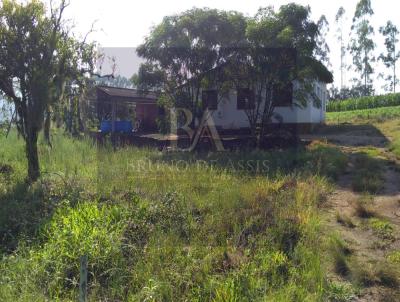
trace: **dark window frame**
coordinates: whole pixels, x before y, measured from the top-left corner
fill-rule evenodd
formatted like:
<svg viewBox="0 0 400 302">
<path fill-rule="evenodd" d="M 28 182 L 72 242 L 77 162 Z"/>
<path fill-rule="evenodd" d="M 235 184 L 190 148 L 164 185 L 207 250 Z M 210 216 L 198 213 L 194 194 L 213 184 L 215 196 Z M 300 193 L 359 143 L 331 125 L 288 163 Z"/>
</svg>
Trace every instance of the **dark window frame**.
<svg viewBox="0 0 400 302">
<path fill-rule="evenodd" d="M 289 82 L 291 83 L 288 83 L 282 87 L 278 87 L 278 85 L 275 85 L 273 89 L 273 93 L 274 105 L 276 107 L 291 107 L 293 104 L 293 83 Z"/>
<path fill-rule="evenodd" d="M 250 110 L 255 109 L 255 94 L 253 90 L 249 88 L 238 88 L 237 91 L 237 110 Z"/>
<path fill-rule="evenodd" d="M 204 89 L 206 90 L 202 90 L 202 102 L 203 110 L 207 109 L 212 110 L 217 110 L 218 108 L 218 91 L 215 89 Z"/>
</svg>

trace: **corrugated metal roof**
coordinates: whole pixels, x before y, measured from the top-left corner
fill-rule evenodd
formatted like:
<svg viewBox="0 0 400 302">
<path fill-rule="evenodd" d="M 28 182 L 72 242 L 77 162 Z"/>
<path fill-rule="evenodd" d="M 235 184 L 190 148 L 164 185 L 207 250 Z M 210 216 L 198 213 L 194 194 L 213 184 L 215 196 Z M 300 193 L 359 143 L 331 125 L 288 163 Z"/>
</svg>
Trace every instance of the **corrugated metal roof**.
<svg viewBox="0 0 400 302">
<path fill-rule="evenodd" d="M 108 95 L 112 97 L 116 97 L 131 98 L 144 100 L 151 101 L 155 101 L 157 100 L 157 96 L 154 92 L 142 93 L 135 89 L 123 88 L 116 87 L 102 86 L 97 86 L 97 90 L 98 89 L 102 91 Z"/>
</svg>

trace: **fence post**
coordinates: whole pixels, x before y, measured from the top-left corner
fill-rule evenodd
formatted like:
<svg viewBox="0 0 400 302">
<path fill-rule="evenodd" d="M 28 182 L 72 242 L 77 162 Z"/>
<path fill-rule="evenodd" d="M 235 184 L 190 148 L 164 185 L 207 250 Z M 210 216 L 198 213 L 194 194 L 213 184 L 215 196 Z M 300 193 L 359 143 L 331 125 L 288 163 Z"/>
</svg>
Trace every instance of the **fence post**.
<svg viewBox="0 0 400 302">
<path fill-rule="evenodd" d="M 87 269 L 88 259 L 87 255 L 85 255 L 80 257 L 80 274 L 79 293 L 79 302 L 86 302 L 87 300 Z"/>
</svg>

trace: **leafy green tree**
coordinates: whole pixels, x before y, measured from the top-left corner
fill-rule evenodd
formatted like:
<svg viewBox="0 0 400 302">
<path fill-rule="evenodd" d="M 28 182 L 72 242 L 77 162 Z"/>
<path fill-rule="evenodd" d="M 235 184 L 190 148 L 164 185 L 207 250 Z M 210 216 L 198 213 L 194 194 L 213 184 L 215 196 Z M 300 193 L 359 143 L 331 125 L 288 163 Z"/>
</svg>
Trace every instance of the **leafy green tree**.
<svg viewBox="0 0 400 302">
<path fill-rule="evenodd" d="M 246 19 L 238 13 L 196 9 L 185 12 L 179 15 L 165 18 L 161 24 L 155 27 L 143 45 L 138 48 L 138 54 L 147 59 L 147 63 L 142 65 L 135 79 L 137 85 L 149 89 L 154 86 L 163 91 L 171 91 L 172 104 L 181 106 L 184 100 L 190 100 L 188 108 L 197 116 L 201 109 L 199 105 L 201 88 L 218 87 L 220 91 L 227 91 L 231 88 L 250 87 L 255 91 L 256 100 L 255 106 L 246 110 L 254 136 L 257 128 L 261 123 L 259 138 L 263 136 L 267 130 L 267 125 L 273 116 L 276 103 L 273 97 L 273 89 L 296 80 L 303 89 L 297 89 L 299 103 L 305 104 L 310 95 L 315 96 L 312 91 L 312 81 L 321 79 L 332 82 L 332 75 L 316 57 L 326 59 L 327 49 L 323 39 L 319 36 L 326 23 L 323 18 L 320 25 L 310 20 L 310 8 L 292 4 L 282 6 L 277 13 L 270 7 L 260 9 L 254 18 Z M 296 49 L 295 64 L 286 64 L 291 54 L 290 50 Z"/>
<path fill-rule="evenodd" d="M 275 12 L 272 8 L 261 9 L 253 20 L 248 21 L 247 36 L 250 47 L 250 54 L 245 55 L 251 60 L 248 68 L 249 72 L 246 79 L 251 87 L 256 87 L 256 106 L 248 114 L 253 132 L 258 123 L 260 130 L 259 139 L 266 135 L 272 118 L 282 119 L 276 115 L 275 110 L 279 100 L 274 97 L 276 90 L 287 89 L 287 85 L 296 81 L 297 85 L 294 92 L 295 106 L 305 107 L 311 98 L 318 104 L 320 100 L 314 93 L 313 81 L 323 81 L 329 83 L 333 80 L 332 75 L 317 57 L 326 56 L 326 51 L 323 41 L 319 38 L 321 26 L 310 20 L 310 8 L 291 3 L 280 7 L 279 11 Z M 296 49 L 295 65 L 288 64 L 291 55 L 289 49 Z M 271 52 L 266 54 L 265 49 L 277 49 L 278 53 Z"/>
<path fill-rule="evenodd" d="M 391 21 L 387 21 L 386 26 L 380 27 L 379 31 L 385 38 L 386 53 L 382 53 L 378 58 L 378 60 L 382 60 L 385 66 L 391 69 L 392 74 L 387 76 L 385 79 L 388 83 L 388 85 L 385 85 L 386 90 L 396 92 L 396 86 L 399 82 L 396 76 L 396 65 L 397 61 L 400 57 L 400 52 L 396 50 L 396 45 L 399 41 L 398 38 L 399 32 L 397 28 Z"/>
<path fill-rule="evenodd" d="M 340 71 L 341 75 L 340 82 L 340 89 L 342 90 L 344 87 L 344 74 L 346 67 L 345 59 L 346 55 L 346 49 L 343 34 L 343 25 L 344 21 L 345 9 L 342 7 L 340 7 L 337 12 L 335 18 L 335 22 L 337 25 L 337 35 L 338 41 L 340 44 Z"/>
<path fill-rule="evenodd" d="M 375 48 L 375 44 L 372 37 L 374 33 L 374 30 L 368 18 L 374 14 L 370 0 L 360 0 L 357 4 L 352 26 L 353 35 L 351 39 L 349 48 L 350 52 L 353 56 L 353 62 L 355 70 L 361 74 L 362 81 L 355 79 L 354 80 L 359 86 L 362 82 L 364 89 L 364 95 L 371 95 L 373 92 L 371 76 L 374 72 L 371 62 L 375 62 L 375 57 L 373 53 Z"/>
<path fill-rule="evenodd" d="M 86 39 L 79 41 L 72 36 L 69 25 L 63 18 L 67 3 L 63 0 L 57 8 L 51 7 L 49 11 L 42 2 L 35 0 L 22 4 L 15 0 L 4 0 L 1 5 L 0 10 L 0 89 L 9 101 L 13 103 L 16 110 L 16 126 L 19 133 L 25 141 L 28 164 L 28 179 L 33 182 L 40 177 L 40 170 L 37 145 L 38 135 L 44 126 L 49 130 L 48 122 L 49 114 L 54 106 L 63 98 L 66 83 L 76 82 L 81 83 L 85 77 L 94 67 L 94 44 L 86 44 Z"/>
<path fill-rule="evenodd" d="M 177 15 L 164 17 L 163 21 L 153 29 L 143 44 L 137 48 L 138 55 L 148 60 L 140 69 L 135 81 L 146 89 L 157 88 L 162 90 L 168 99 L 180 100 L 181 105 L 191 110 L 195 117 L 199 117 L 202 111 L 200 104 L 201 97 L 200 88 L 207 72 L 224 61 L 234 49 L 240 46 L 245 37 L 246 20 L 241 13 L 220 11 L 215 9 L 203 9 L 195 8 Z"/>
</svg>

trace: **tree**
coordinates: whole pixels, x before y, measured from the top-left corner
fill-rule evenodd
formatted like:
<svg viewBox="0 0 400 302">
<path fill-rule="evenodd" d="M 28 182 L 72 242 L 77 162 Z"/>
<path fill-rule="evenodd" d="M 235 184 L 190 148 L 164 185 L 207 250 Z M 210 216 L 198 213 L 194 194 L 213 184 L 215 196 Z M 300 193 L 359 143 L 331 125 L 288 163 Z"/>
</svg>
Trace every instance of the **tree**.
<svg viewBox="0 0 400 302">
<path fill-rule="evenodd" d="M 16 110 L 16 126 L 19 133 L 25 141 L 28 164 L 28 179 L 32 182 L 38 179 L 40 175 L 40 170 L 37 146 L 38 135 L 45 125 L 49 127 L 46 120 L 53 107 L 63 98 L 66 83 L 82 83 L 85 76 L 94 69 L 94 44 L 87 44 L 85 39 L 79 42 L 70 32 L 70 27 L 63 17 L 64 11 L 68 5 L 65 0 L 61 0 L 60 5 L 55 8 L 52 1 L 48 11 L 42 2 L 34 0 L 21 5 L 17 0 L 3 0 L 0 10 L 0 89 L 9 101 L 13 103 Z"/>
<path fill-rule="evenodd" d="M 310 20 L 310 8 L 291 3 L 280 7 L 279 11 L 275 12 L 272 8 L 261 9 L 254 19 L 250 20 L 246 31 L 250 52 L 243 57 L 250 59 L 246 80 L 248 86 L 255 88 L 255 106 L 247 112 L 253 132 L 255 134 L 255 127 L 259 127 L 260 131 L 258 138 L 259 142 L 267 134 L 272 118 L 282 119 L 275 114 L 275 109 L 278 104 L 277 91 L 293 90 L 295 106 L 305 107 L 310 98 L 318 104 L 320 100 L 314 93 L 313 80 L 330 83 L 333 79 L 332 75 L 317 57 L 325 56 L 324 42 L 319 38 L 321 26 Z M 293 54 L 291 50 L 296 50 L 293 63 Z M 291 86 L 296 81 L 296 88 Z"/>
<path fill-rule="evenodd" d="M 234 88 L 251 88 L 255 93 L 255 106 L 245 110 L 250 122 L 250 127 L 254 136 L 262 138 L 267 130 L 267 126 L 274 115 L 276 100 L 273 95 L 274 89 L 284 89 L 296 79 L 302 89 L 296 89 L 296 98 L 302 105 L 309 100 L 310 95 L 318 102 L 311 83 L 316 80 L 332 81 L 332 75 L 315 56 L 326 58 L 327 49 L 319 36 L 326 23 L 322 17 L 320 26 L 309 19 L 311 8 L 292 4 L 282 6 L 277 13 L 270 7 L 260 9 L 255 18 L 247 19 L 237 13 L 195 9 L 176 16 L 166 17 L 161 24 L 155 27 L 143 45 L 138 48 L 138 54 L 149 61 L 141 67 L 135 80 L 139 87 L 149 88 L 156 87 L 163 91 L 171 91 L 173 105 L 183 105 L 182 100 L 190 100 L 188 108 L 197 116 L 196 112 L 202 112 L 199 105 L 201 88 L 216 87 L 222 92 Z M 260 134 L 256 136 L 256 130 L 260 124 Z"/>
<path fill-rule="evenodd" d="M 385 80 L 390 83 L 387 85 L 385 85 L 386 90 L 391 90 L 394 94 L 396 91 L 396 86 L 399 82 L 396 76 L 396 63 L 400 56 L 400 52 L 396 50 L 396 45 L 398 42 L 398 36 L 399 32 L 397 28 L 391 21 L 387 21 L 386 26 L 380 27 L 379 31 L 385 38 L 386 53 L 382 53 L 378 58 L 378 60 L 382 60 L 385 66 L 392 70 L 392 75 L 388 75 Z"/>
<path fill-rule="evenodd" d="M 340 83 L 340 89 L 342 90 L 344 87 L 344 72 L 346 68 L 345 58 L 346 54 L 346 49 L 344 41 L 343 32 L 343 24 L 344 20 L 345 10 L 343 7 L 340 7 L 337 12 L 335 17 L 335 21 L 338 27 L 337 32 L 337 37 L 340 44 L 340 72 L 341 76 Z"/>
<path fill-rule="evenodd" d="M 374 30 L 369 21 L 367 16 L 371 16 L 375 13 L 372 9 L 370 0 L 360 0 L 357 4 L 352 26 L 353 36 L 350 42 L 350 52 L 353 56 L 353 62 L 356 72 L 360 72 L 364 89 L 364 95 L 371 95 L 373 90 L 372 87 L 372 81 L 370 77 L 374 71 L 371 64 L 375 59 L 373 52 L 375 48 L 375 44 L 372 38 Z M 361 80 L 353 79 L 356 83 L 360 84 Z"/>
<path fill-rule="evenodd" d="M 202 111 L 200 104 L 201 96 L 200 91 L 202 83 L 208 71 L 222 63 L 232 52 L 236 48 L 240 46 L 245 37 L 246 21 L 242 14 L 235 12 L 227 12 L 214 9 L 201 9 L 195 8 L 177 15 L 164 17 L 163 21 L 153 29 L 143 44 L 137 48 L 138 55 L 148 60 L 140 69 L 135 81 L 143 88 L 148 89 L 157 88 L 163 92 L 162 100 L 168 99 L 172 102 L 178 102 L 180 106 L 190 109 L 194 116 L 200 118 Z"/>
<path fill-rule="evenodd" d="M 331 66 L 329 58 L 330 49 L 326 41 L 327 41 L 327 37 L 329 30 L 329 23 L 325 15 L 322 15 L 318 21 L 317 23 L 318 29 L 318 34 L 316 38 L 317 47 L 316 47 L 315 51 L 315 55 L 316 59 L 323 63 L 328 67 L 330 67 Z"/>
</svg>

